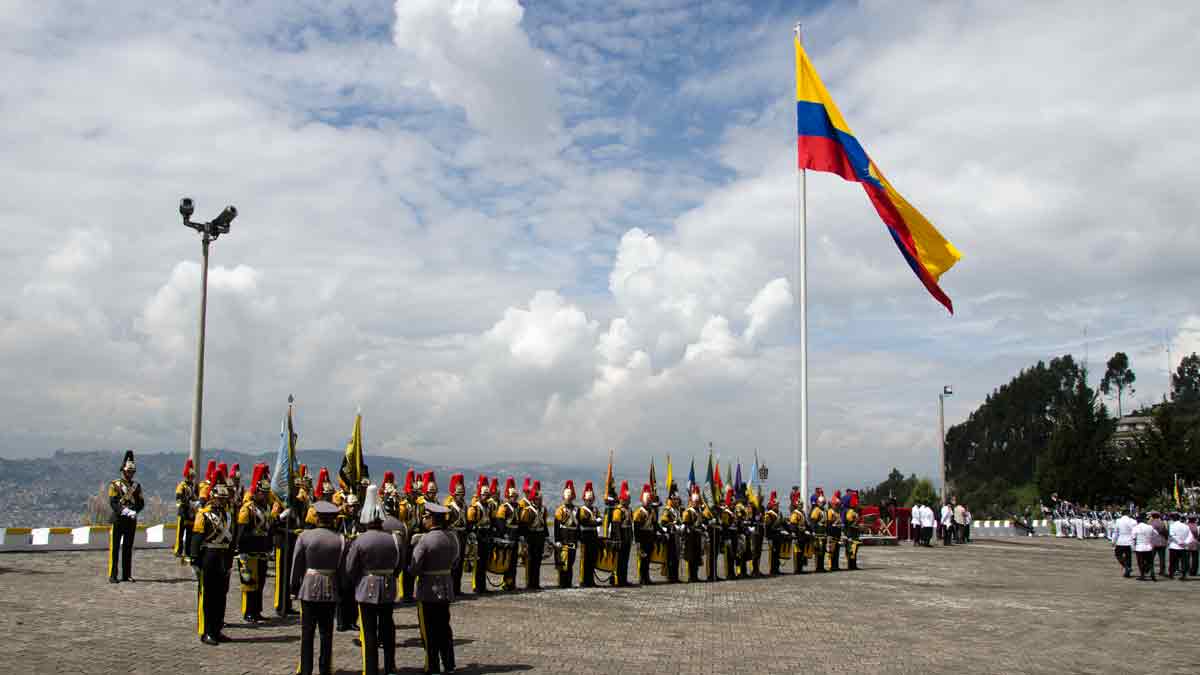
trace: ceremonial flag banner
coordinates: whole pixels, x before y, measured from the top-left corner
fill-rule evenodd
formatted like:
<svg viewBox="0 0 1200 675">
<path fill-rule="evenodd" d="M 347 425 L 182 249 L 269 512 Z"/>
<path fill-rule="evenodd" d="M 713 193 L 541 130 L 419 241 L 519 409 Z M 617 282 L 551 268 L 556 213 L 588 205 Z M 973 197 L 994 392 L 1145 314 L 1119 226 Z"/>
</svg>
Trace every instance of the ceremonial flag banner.
<svg viewBox="0 0 1200 675">
<path fill-rule="evenodd" d="M 667 455 L 666 484 L 668 491 L 673 483 L 673 471 L 671 459 L 669 453 Z"/>
<path fill-rule="evenodd" d="M 362 414 L 356 414 L 352 435 L 346 447 L 345 452 L 339 472 L 338 479 L 342 489 L 355 489 L 364 474 L 363 467 L 362 434 Z"/>
<path fill-rule="evenodd" d="M 718 462 L 714 471 L 712 483 L 712 488 L 714 504 L 720 503 L 721 498 L 721 494 L 723 491 L 722 479 L 719 470 L 719 462 Z"/>
<path fill-rule="evenodd" d="M 289 495 L 288 486 L 289 474 L 293 474 L 297 471 L 295 453 L 295 441 L 297 434 L 295 433 L 291 410 L 290 405 L 281 423 L 280 440 L 271 488 L 276 497 L 282 501 L 286 502 Z"/>
<path fill-rule="evenodd" d="M 615 487 L 613 481 L 613 452 L 610 448 L 610 453 L 605 480 L 605 490 L 604 494 L 606 499 L 612 498 L 616 499 Z"/>
<path fill-rule="evenodd" d="M 691 461 L 689 472 L 688 483 L 688 493 L 696 483 L 695 468 L 694 456 Z"/>
<path fill-rule="evenodd" d="M 799 168 L 834 173 L 849 181 L 861 183 L 907 263 L 929 292 L 953 314 L 952 301 L 938 285 L 938 279 L 962 257 L 959 251 L 914 207 L 895 190 L 861 146 L 830 96 L 797 37 L 795 47 L 797 95 L 798 153 Z"/>
</svg>

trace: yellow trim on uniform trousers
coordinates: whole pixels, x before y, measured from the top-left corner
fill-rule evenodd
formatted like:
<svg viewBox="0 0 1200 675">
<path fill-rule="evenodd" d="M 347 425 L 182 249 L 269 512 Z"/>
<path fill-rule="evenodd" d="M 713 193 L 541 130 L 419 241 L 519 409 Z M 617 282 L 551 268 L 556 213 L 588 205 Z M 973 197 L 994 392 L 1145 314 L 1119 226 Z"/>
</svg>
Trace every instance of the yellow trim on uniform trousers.
<svg viewBox="0 0 1200 675">
<path fill-rule="evenodd" d="M 363 620 L 361 605 L 357 605 L 359 632 L 359 636 L 364 675 L 366 675 L 367 665 L 366 654 L 368 649 L 365 638 L 365 623 Z"/>
<path fill-rule="evenodd" d="M 115 525 L 109 525 L 109 546 L 108 569 L 108 575 L 110 579 L 114 577 L 115 571 L 115 562 L 113 554 L 113 550 L 115 538 Z"/>
<path fill-rule="evenodd" d="M 198 628 L 198 634 L 202 636 L 205 634 L 204 603 L 204 574 L 203 570 L 198 570 L 198 599 L 197 606 Z"/>
<path fill-rule="evenodd" d="M 282 579 L 284 570 L 282 563 L 282 549 L 277 547 L 275 550 L 275 571 L 274 596 L 274 607 L 280 608 L 280 596 L 281 586 L 284 580 Z M 287 536 L 285 532 L 285 537 Z"/>
</svg>

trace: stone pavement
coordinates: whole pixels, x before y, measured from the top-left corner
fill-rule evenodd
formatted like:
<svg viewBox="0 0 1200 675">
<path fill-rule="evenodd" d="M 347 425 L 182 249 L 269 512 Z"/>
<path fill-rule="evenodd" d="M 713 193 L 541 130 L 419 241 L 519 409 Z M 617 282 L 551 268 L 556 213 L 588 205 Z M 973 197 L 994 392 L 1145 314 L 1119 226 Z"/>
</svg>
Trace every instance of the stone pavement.
<svg viewBox="0 0 1200 675">
<path fill-rule="evenodd" d="M 452 608 L 459 672 L 470 673 L 704 674 L 829 673 L 1194 673 L 1200 671 L 1196 626 L 1200 623 L 1200 583 L 1162 580 L 1155 584 L 1122 579 L 1106 542 L 1039 538 L 988 540 L 951 548 L 863 547 L 861 571 L 693 585 L 658 585 L 648 588 L 547 591 L 465 598 Z M 0 553 L 0 673 L 290 673 L 297 662 L 299 631 L 297 623 L 246 626 L 239 621 L 236 583 L 230 594 L 227 633 L 236 641 L 215 647 L 201 645 L 195 631 L 195 586 L 188 569 L 179 567 L 165 550 L 135 553 L 135 584 L 107 584 L 104 552 Z M 397 608 L 397 656 L 402 672 L 419 672 L 423 661 L 413 607 Z M 355 673 L 362 663 L 351 633 L 335 634 L 334 659 L 338 673 Z M 553 581 L 553 570 L 546 566 L 542 579 Z"/>
</svg>

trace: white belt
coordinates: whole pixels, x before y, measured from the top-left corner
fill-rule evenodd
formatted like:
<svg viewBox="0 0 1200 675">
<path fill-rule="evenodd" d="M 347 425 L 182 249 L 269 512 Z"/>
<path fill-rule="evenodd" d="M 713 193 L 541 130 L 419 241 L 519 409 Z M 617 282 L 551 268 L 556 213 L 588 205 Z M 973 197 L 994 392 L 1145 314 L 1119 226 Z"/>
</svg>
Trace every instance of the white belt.
<svg viewBox="0 0 1200 675">
<path fill-rule="evenodd" d="M 320 569 L 310 568 L 306 570 L 306 575 L 318 575 L 328 577 L 332 576 L 335 572 L 335 570 L 329 569 Z"/>
</svg>

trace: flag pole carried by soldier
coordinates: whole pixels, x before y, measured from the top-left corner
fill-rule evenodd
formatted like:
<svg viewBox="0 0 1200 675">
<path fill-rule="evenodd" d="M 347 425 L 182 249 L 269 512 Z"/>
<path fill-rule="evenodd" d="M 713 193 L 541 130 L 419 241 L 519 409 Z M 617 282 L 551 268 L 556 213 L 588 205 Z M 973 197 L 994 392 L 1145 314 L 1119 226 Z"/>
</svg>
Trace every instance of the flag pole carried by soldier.
<svg viewBox="0 0 1200 675">
<path fill-rule="evenodd" d="M 110 482 L 107 491 L 111 513 L 111 525 L 109 535 L 109 551 L 108 572 L 109 582 L 114 584 L 120 581 L 133 582 L 132 571 L 132 556 L 134 540 L 136 536 L 138 515 L 144 508 L 144 499 L 140 483 L 134 481 L 136 467 L 133 450 L 126 450 L 121 465 L 121 477 Z M 117 579 L 119 561 L 121 578 Z"/>
</svg>

